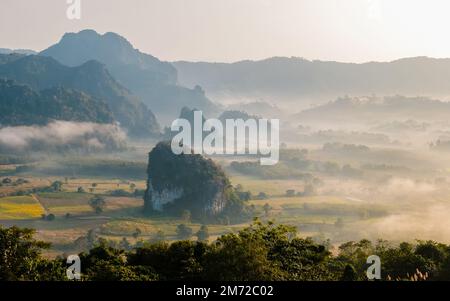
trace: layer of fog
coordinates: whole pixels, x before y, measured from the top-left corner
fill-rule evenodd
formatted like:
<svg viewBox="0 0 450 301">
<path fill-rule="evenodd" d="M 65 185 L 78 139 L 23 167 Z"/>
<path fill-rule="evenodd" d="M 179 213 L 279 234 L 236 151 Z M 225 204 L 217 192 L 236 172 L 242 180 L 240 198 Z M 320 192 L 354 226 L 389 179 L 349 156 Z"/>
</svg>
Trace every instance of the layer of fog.
<svg viewBox="0 0 450 301">
<path fill-rule="evenodd" d="M 0 153 L 21 153 L 44 152 L 69 152 L 73 151 L 84 152 L 107 151 L 108 152 L 121 150 L 126 147 L 126 134 L 118 125 L 108 124 L 100 124 L 84 122 L 55 121 L 43 126 L 26 126 L 6 127 L 0 128 Z"/>
<path fill-rule="evenodd" d="M 446 177 L 439 178 L 416 175 L 416 178 L 397 177 L 395 176 L 370 180 L 351 180 L 325 179 L 323 187 L 318 192 L 323 195 L 340 196 L 355 207 L 355 212 L 361 208 L 368 210 L 381 210 L 385 212 L 383 216 L 372 217 L 367 219 L 359 218 L 355 220 L 344 218 L 344 227 L 340 229 L 335 229 L 324 236 L 336 243 L 352 240 L 369 239 L 374 241 L 378 239 L 388 240 L 393 242 L 423 240 L 433 240 L 450 244 L 450 210 L 449 189 L 450 179 Z"/>
</svg>

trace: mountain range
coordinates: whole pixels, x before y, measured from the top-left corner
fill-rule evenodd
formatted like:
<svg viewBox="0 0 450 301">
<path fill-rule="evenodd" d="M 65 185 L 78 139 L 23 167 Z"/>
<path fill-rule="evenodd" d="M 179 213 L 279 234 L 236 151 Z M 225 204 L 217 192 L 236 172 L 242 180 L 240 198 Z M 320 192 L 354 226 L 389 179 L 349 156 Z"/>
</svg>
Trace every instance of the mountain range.
<svg viewBox="0 0 450 301">
<path fill-rule="evenodd" d="M 159 120 L 166 124 L 171 123 L 181 109 L 186 106 L 201 109 L 207 114 L 218 114 L 218 107 L 206 97 L 205 92 L 199 86 L 189 89 L 179 85 L 177 71 L 170 63 L 164 62 L 148 54 L 143 53 L 133 47 L 131 43 L 116 33 L 106 33 L 102 35 L 92 30 L 84 30 L 78 33 L 66 33 L 58 43 L 41 52 L 40 55 L 52 57 L 62 64 L 74 67 L 85 63 L 91 60 L 95 60 L 104 64 L 113 77 L 121 84 L 129 89 L 135 94 L 155 113 Z"/>
<path fill-rule="evenodd" d="M 298 105 L 307 102 L 307 104 L 317 104 L 317 100 L 326 101 L 345 95 L 357 96 L 375 94 L 380 95 L 431 96 L 438 97 L 450 95 L 450 59 L 438 59 L 425 57 L 407 58 L 389 62 L 372 62 L 360 64 L 335 62 L 331 61 L 311 61 L 300 58 L 275 57 L 259 61 L 244 61 L 233 63 L 221 63 L 189 62 L 181 61 L 172 63 L 177 69 L 180 84 L 190 87 L 196 85 L 200 85 L 216 100 L 241 99 L 264 100 L 278 104 L 294 102 Z"/>
<path fill-rule="evenodd" d="M 243 61 L 235 63 L 173 62 L 164 62 L 153 56 L 140 51 L 123 37 L 115 33 L 100 34 L 92 30 L 84 30 L 77 33 L 66 33 L 59 42 L 36 55 L 33 51 L 0 49 L 0 65 L 0 78 L 4 79 L 0 88 L 0 103 L 5 109 L 0 115 L 1 125 L 17 125 L 57 118 L 70 121 L 84 120 L 80 112 L 85 112 L 85 121 L 102 122 L 117 122 L 133 137 L 160 137 L 161 131 L 158 121 L 165 125 L 170 124 L 184 107 L 196 108 L 203 111 L 205 116 L 219 116 L 226 108 L 211 101 L 205 94 L 212 95 L 215 100 L 233 100 L 234 105 L 228 106 L 228 110 L 247 111 L 251 114 L 273 116 L 283 115 L 283 109 L 288 108 L 290 113 L 301 112 L 293 117 L 312 120 L 326 117 L 328 121 L 359 117 L 363 119 L 408 116 L 422 120 L 426 114 L 445 115 L 448 109 L 446 104 L 434 101 L 428 96 L 450 96 L 450 59 L 436 59 L 424 57 L 402 59 L 390 62 L 374 62 L 359 64 L 305 60 L 301 58 L 291 58 L 277 57 L 259 61 Z M 354 96 L 375 95 L 406 95 L 404 97 L 364 100 Z M 34 112 L 32 108 L 37 104 L 48 107 L 48 114 Z M 32 101 L 24 101 L 24 95 L 31 95 Z M 6 112 L 17 112 L 9 119 Z M 19 115 L 19 109 L 30 111 Z M 17 104 L 7 103 L 17 99 Z M 338 98 L 334 103 L 328 101 Z M 312 110 L 308 104 L 314 104 Z M 88 108 L 92 114 L 87 113 Z"/>
<path fill-rule="evenodd" d="M 389 122 L 411 120 L 441 122 L 446 122 L 450 113 L 450 103 L 423 97 L 388 96 L 384 97 L 342 97 L 338 99 L 316 107 L 308 109 L 294 115 L 295 120 L 310 123 L 321 123 L 326 122 L 336 125 L 342 125 L 355 123 L 362 124 L 376 124 L 382 122 Z"/>
</svg>

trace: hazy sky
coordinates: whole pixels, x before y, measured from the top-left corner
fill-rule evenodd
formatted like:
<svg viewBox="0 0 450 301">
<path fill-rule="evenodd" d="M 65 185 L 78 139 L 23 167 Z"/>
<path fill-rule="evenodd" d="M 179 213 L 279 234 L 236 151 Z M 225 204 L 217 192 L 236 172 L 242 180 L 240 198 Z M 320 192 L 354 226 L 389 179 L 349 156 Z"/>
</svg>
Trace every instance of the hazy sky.
<svg viewBox="0 0 450 301">
<path fill-rule="evenodd" d="M 450 57 L 450 1 L 446 0 L 82 0 L 82 20 L 68 20 L 66 16 L 67 0 L 0 0 L 0 48 L 27 48 L 41 50 L 58 41 L 64 33 L 90 28 L 101 32 L 114 31 L 124 36 L 137 48 L 165 60 L 224 61 L 228 62 L 246 59 L 259 59 L 274 56 L 294 56 L 316 59 L 358 62 L 376 60 L 390 60 L 402 57 L 417 56 Z"/>
</svg>

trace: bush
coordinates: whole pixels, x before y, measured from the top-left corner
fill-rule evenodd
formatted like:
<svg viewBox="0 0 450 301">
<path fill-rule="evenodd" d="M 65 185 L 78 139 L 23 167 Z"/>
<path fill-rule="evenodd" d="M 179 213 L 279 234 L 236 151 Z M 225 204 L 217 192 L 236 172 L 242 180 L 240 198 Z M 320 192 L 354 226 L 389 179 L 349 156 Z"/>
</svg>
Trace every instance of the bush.
<svg viewBox="0 0 450 301">
<path fill-rule="evenodd" d="M 260 192 L 256 197 L 257 200 L 263 200 L 268 199 L 268 195 L 266 193 L 262 192 Z"/>
<path fill-rule="evenodd" d="M 97 195 L 95 196 L 89 200 L 89 205 L 92 207 L 96 214 L 99 214 L 103 212 L 104 208 L 106 205 L 105 199 L 102 197 Z"/>
<path fill-rule="evenodd" d="M 207 241 L 209 238 L 209 230 L 207 226 L 206 225 L 202 225 L 198 232 L 196 234 L 198 241 Z"/>
<path fill-rule="evenodd" d="M 296 195 L 296 191 L 294 190 L 287 190 L 286 192 L 286 196 L 289 197 L 294 197 Z"/>
<path fill-rule="evenodd" d="M 134 194 L 129 192 L 122 189 L 116 189 L 118 190 L 114 190 L 108 193 L 112 196 L 121 197 L 133 197 L 134 195 Z"/>
<path fill-rule="evenodd" d="M 176 230 L 177 236 L 178 238 L 182 240 L 186 239 L 190 239 L 193 233 L 193 232 L 192 228 L 189 227 L 184 224 L 179 224 L 181 225 L 178 225 Z"/>
</svg>

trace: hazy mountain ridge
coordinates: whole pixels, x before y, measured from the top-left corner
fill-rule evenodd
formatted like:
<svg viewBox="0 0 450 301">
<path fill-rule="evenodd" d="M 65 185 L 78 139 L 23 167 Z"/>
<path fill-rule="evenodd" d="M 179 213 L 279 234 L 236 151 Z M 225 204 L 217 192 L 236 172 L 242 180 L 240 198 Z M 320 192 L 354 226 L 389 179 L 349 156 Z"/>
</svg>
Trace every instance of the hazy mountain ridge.
<svg viewBox="0 0 450 301">
<path fill-rule="evenodd" d="M 108 69 L 117 79 L 125 84 L 129 84 L 130 76 L 135 76 L 138 74 L 130 74 L 127 72 L 143 72 L 139 75 L 144 75 L 146 71 L 154 77 L 147 84 L 175 84 L 177 77 L 177 71 L 171 64 L 163 62 L 152 56 L 141 52 L 133 47 L 130 42 L 123 37 L 115 33 L 109 32 L 101 35 L 93 30 L 84 30 L 78 33 L 66 33 L 58 43 L 39 53 L 44 56 L 49 56 L 66 65 L 73 67 L 81 65 L 90 60 L 96 60 L 106 65 Z M 146 77 L 147 81 L 150 78 Z"/>
<path fill-rule="evenodd" d="M 0 48 L 0 54 L 17 54 L 30 55 L 37 54 L 37 52 L 33 50 L 27 49 L 16 49 Z"/>
<path fill-rule="evenodd" d="M 21 58 L 22 58 L 26 56 L 22 54 L 13 53 L 7 54 L 1 54 L 0 52 L 0 65 L 10 63 Z"/>
<path fill-rule="evenodd" d="M 118 34 L 112 33 L 99 34 L 92 30 L 84 30 L 78 33 L 68 33 L 64 35 L 60 42 L 41 52 L 42 56 L 51 56 L 63 64 L 70 66 L 80 65 L 90 60 L 96 60 L 104 64 L 115 78 L 143 100 L 152 110 L 157 115 L 159 120 L 171 121 L 183 106 L 196 107 L 208 113 L 212 113 L 217 110 L 216 106 L 207 98 L 201 88 L 189 89 L 178 85 L 177 70 L 169 63 L 161 61 L 151 55 L 145 54 L 134 48 L 132 44 Z"/>
<path fill-rule="evenodd" d="M 191 62 L 181 61 L 172 63 L 177 68 L 180 83 L 187 86 L 201 85 L 209 94 L 226 98 L 236 98 L 269 99 L 276 103 L 282 100 L 304 100 L 309 97 L 317 97 L 321 99 L 334 98 L 344 95 L 393 95 L 397 94 L 413 96 L 420 95 L 446 96 L 450 94 L 450 59 L 437 59 L 425 57 L 406 58 L 388 62 L 372 62 L 360 64 L 328 61 L 311 61 L 300 58 L 275 57 L 259 61 L 243 61 L 229 64 L 224 63 Z"/>
<path fill-rule="evenodd" d="M 342 97 L 323 105 L 303 111 L 294 115 L 297 120 L 306 121 L 311 121 L 320 120 L 330 122 L 376 122 L 383 121 L 385 122 L 412 119 L 423 120 L 443 121 L 447 120 L 450 113 L 450 103 L 423 97 L 387 96 L 389 97 Z"/>
<path fill-rule="evenodd" d="M 153 113 L 135 96 L 117 82 L 109 73 L 105 66 L 95 61 L 89 61 L 82 65 L 77 67 L 68 67 L 61 64 L 49 57 L 37 56 L 32 55 L 10 60 L 11 61 L 0 66 L 0 77 L 16 80 L 17 82 L 24 83 L 36 90 L 42 90 L 60 86 L 81 91 L 105 101 L 113 113 L 116 120 L 134 136 L 146 136 L 159 134 L 159 126 Z"/>
</svg>

